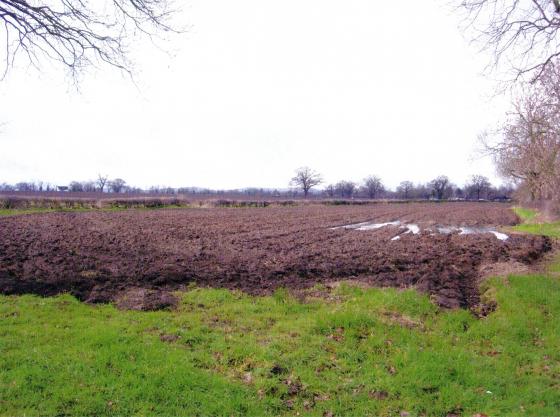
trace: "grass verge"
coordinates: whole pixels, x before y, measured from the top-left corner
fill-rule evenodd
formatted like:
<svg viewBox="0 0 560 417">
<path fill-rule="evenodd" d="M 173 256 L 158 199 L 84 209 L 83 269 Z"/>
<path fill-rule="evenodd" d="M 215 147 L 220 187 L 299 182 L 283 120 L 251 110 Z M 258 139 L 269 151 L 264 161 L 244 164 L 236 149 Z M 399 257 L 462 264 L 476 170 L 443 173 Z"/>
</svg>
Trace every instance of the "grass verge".
<svg viewBox="0 0 560 417">
<path fill-rule="evenodd" d="M 0 209 L 0 217 L 5 216 L 15 216 L 19 215 L 43 213 L 60 212 L 77 212 L 100 211 L 111 211 L 134 210 L 154 210 L 177 209 L 184 209 L 191 208 L 190 206 L 182 205 L 169 205 L 154 207 L 134 207 L 118 206 L 116 205 L 107 207 L 99 208 L 78 207 L 70 208 L 44 208 L 40 207 L 32 208 L 2 209 Z"/>
<path fill-rule="evenodd" d="M 29 208 L 27 209 L 0 209 L 0 216 L 10 216 L 27 214 L 44 213 L 60 211 L 74 211 L 74 209 L 62 209 L 40 208 Z"/>
<path fill-rule="evenodd" d="M 512 209 L 516 214 L 519 218 L 525 222 L 529 222 L 533 220 L 534 220 L 537 215 L 538 214 L 536 210 L 517 206 L 518 207 L 513 207 Z"/>
<path fill-rule="evenodd" d="M 498 300 L 498 310 L 480 321 L 464 310 L 441 311 L 416 292 L 387 289 L 364 289 L 343 285 L 334 292 L 330 300 L 317 299 L 302 303 L 281 290 L 271 297 L 253 297 L 227 290 L 197 289 L 184 293 L 178 311 L 144 313 L 118 310 L 111 306 L 88 306 L 67 295 L 52 298 L 0 296 L 0 412 L 4 415 L 301 415 L 353 415 L 398 416 L 405 411 L 410 415 L 443 416 L 450 414 L 469 416 L 479 413 L 490 415 L 527 416 L 555 415 L 560 405 L 560 280 L 542 276 L 527 276 L 489 280 L 486 288 Z"/>
<path fill-rule="evenodd" d="M 536 218 L 538 214 L 536 210 L 520 207 L 514 207 L 513 210 L 523 221 L 523 223 L 512 227 L 512 230 L 519 232 L 548 236 L 558 238 L 560 237 L 560 222 L 556 222 L 544 223 L 536 222 Z"/>
</svg>

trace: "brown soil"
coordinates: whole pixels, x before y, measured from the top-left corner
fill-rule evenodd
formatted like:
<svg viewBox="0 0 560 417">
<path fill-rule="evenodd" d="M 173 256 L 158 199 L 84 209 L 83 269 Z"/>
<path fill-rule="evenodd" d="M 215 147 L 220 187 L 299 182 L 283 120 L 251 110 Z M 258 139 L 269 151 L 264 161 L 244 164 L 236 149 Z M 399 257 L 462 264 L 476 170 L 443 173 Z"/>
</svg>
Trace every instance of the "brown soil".
<svg viewBox="0 0 560 417">
<path fill-rule="evenodd" d="M 536 269 L 536 265 L 530 265 L 526 263 L 522 263 L 517 261 L 512 261 L 508 262 L 498 262 L 492 263 L 492 262 L 480 265 L 479 270 L 479 274 L 481 279 L 498 276 L 519 275 L 524 275 L 530 273 Z"/>
<path fill-rule="evenodd" d="M 452 203 L 448 204 L 380 204 L 369 206 L 309 206 L 257 209 L 188 209 L 144 211 L 53 213 L 0 218 L 0 292 L 7 294 L 33 293 L 47 296 L 67 292 L 89 302 L 116 302 L 126 308 L 150 309 L 171 306 L 174 301 L 166 291 L 183 288 L 192 282 L 202 286 L 223 287 L 242 290 L 252 294 L 268 294 L 278 287 L 301 289 L 317 284 L 350 279 L 378 286 L 413 287 L 432 295 L 436 302 L 445 307 L 472 307 L 480 301 L 477 286 L 481 265 L 499 262 L 533 263 L 552 247 L 550 240 L 545 237 L 513 235 L 506 241 L 500 241 L 490 234 L 474 235 L 432 235 L 426 232 L 416 235 L 409 234 L 396 241 L 389 240 L 399 232 L 395 226 L 369 231 L 335 229 L 330 227 L 373 220 L 383 222 L 398 220 L 418 223 L 423 227 L 434 225 L 511 225 L 519 221 L 506 205 L 486 203 Z"/>
</svg>

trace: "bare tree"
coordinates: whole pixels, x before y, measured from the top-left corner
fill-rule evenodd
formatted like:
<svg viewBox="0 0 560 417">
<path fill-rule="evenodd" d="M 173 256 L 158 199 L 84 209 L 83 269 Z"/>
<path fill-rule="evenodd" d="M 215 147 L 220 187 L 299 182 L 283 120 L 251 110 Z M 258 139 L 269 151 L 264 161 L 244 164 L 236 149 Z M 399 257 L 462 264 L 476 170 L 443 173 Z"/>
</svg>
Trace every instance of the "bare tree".
<svg viewBox="0 0 560 417">
<path fill-rule="evenodd" d="M 351 181 L 347 181 L 343 180 L 344 181 L 339 181 L 335 186 L 335 193 L 341 197 L 344 198 L 352 198 L 356 188 L 356 184 L 355 183 Z"/>
<path fill-rule="evenodd" d="M 455 188 L 453 192 L 453 196 L 458 199 L 464 199 L 465 197 L 465 190 L 462 188 L 458 187 L 456 188 Z"/>
<path fill-rule="evenodd" d="M 480 175 L 473 175 L 467 185 L 467 190 L 468 188 L 470 194 L 477 197 L 475 198 L 480 201 L 482 195 L 483 197 L 491 187 L 491 183 L 487 177 Z"/>
<path fill-rule="evenodd" d="M 97 191 L 97 187 L 96 182 L 92 181 L 86 181 L 82 183 L 84 193 L 85 192 L 95 192 Z"/>
<path fill-rule="evenodd" d="M 291 179 L 290 184 L 297 187 L 301 188 L 304 194 L 304 197 L 307 198 L 310 190 L 315 186 L 319 185 L 323 181 L 321 175 L 315 171 L 308 167 L 302 167 L 296 170 L 296 175 Z"/>
<path fill-rule="evenodd" d="M 414 187 L 413 183 L 410 181 L 402 181 L 397 188 L 397 192 L 399 196 L 405 199 L 409 198 Z"/>
<path fill-rule="evenodd" d="M 436 198 L 441 201 L 445 196 L 446 189 L 447 189 L 449 185 L 449 181 L 448 177 L 442 175 L 436 178 L 430 182 L 430 186 L 432 189 Z"/>
<path fill-rule="evenodd" d="M 557 67 L 551 66 L 545 70 L 537 83 L 523 85 L 513 103 L 513 109 L 508 115 L 506 122 L 496 132 L 483 134 L 482 140 L 486 149 L 493 157 L 501 175 L 522 185 L 521 189 L 526 190 L 530 200 L 558 198 L 560 194 L 560 186 L 558 180 L 560 177 L 560 72 Z"/>
<path fill-rule="evenodd" d="M 364 179 L 364 189 L 367 195 L 370 199 L 374 199 L 378 197 L 385 189 L 385 188 L 380 177 L 374 176 L 370 176 Z"/>
<path fill-rule="evenodd" d="M 103 192 L 106 184 L 108 180 L 108 176 L 106 175 L 104 175 L 98 174 L 98 177 L 96 181 L 97 184 L 100 192 Z"/>
<path fill-rule="evenodd" d="M 18 191 L 23 191 L 27 192 L 36 191 L 37 189 L 35 183 L 31 182 L 20 182 L 16 184 L 15 187 L 17 190 Z"/>
<path fill-rule="evenodd" d="M 69 185 L 68 187 L 69 191 L 74 192 L 82 192 L 84 191 L 82 183 L 77 181 L 72 181 Z"/>
<path fill-rule="evenodd" d="M 532 81 L 538 79 L 546 68 L 560 55 L 560 45 L 557 37 L 560 26 L 560 0 L 454 0 L 462 10 L 466 12 L 467 27 L 474 32 L 475 40 L 483 43 L 484 47 L 492 52 L 494 57 L 494 68 L 501 62 L 506 62 L 516 79 L 527 75 Z"/>
<path fill-rule="evenodd" d="M 117 178 L 109 182 L 109 187 L 111 191 L 115 193 L 119 193 L 123 191 L 125 189 L 126 183 L 123 179 Z"/>
<path fill-rule="evenodd" d="M 42 59 L 53 60 L 62 64 L 74 77 L 87 66 L 98 63 L 105 63 L 130 73 L 131 63 L 127 55 L 128 48 L 137 34 L 150 37 L 155 34 L 173 31 L 169 23 L 172 12 L 169 0 L 98 0 L 94 1 L 72 0 L 0 0 L 0 18 L 3 24 L 2 40 L 5 47 L 5 72 L 11 67 L 18 56 L 22 55 L 33 65 L 37 67 Z"/>
<path fill-rule="evenodd" d="M 0 191 L 15 191 L 16 189 L 16 187 L 10 184 L 6 183 L 2 183 L 1 185 L 0 183 Z"/>
</svg>

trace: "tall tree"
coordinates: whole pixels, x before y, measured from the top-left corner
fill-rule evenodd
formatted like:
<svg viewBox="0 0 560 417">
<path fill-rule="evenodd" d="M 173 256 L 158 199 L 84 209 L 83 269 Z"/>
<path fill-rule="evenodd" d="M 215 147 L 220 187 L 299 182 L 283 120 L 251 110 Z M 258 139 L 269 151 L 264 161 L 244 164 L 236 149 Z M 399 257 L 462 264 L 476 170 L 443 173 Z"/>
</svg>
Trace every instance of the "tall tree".
<svg viewBox="0 0 560 417">
<path fill-rule="evenodd" d="M 491 184 L 488 178 L 484 176 L 480 175 L 473 175 L 467 185 L 467 188 L 472 196 L 475 196 L 477 200 L 480 200 L 482 196 L 484 196 L 490 188 Z"/>
<path fill-rule="evenodd" d="M 441 201 L 444 198 L 446 190 L 449 184 L 449 178 L 443 175 L 439 176 L 430 182 L 430 186 L 432 189 L 436 198 Z"/>
<path fill-rule="evenodd" d="M 344 198 L 352 198 L 354 194 L 356 188 L 356 184 L 354 182 L 350 181 L 343 180 L 338 182 L 335 186 L 335 193 L 341 197 Z"/>
<path fill-rule="evenodd" d="M 111 191 L 115 193 L 119 193 L 123 191 L 125 189 L 126 183 L 123 179 L 117 178 L 109 182 L 109 187 Z"/>
<path fill-rule="evenodd" d="M 98 174 L 98 177 L 96 181 L 97 184 L 100 192 L 103 192 L 108 180 L 108 176 L 106 175 L 104 175 Z"/>
<path fill-rule="evenodd" d="M 400 197 L 406 200 L 406 199 L 410 198 L 411 192 L 414 188 L 414 184 L 410 181 L 402 181 L 398 186 L 396 191 Z"/>
<path fill-rule="evenodd" d="M 307 198 L 310 190 L 314 187 L 322 183 L 322 178 L 320 174 L 308 167 L 302 167 L 298 169 L 297 168 L 295 176 L 291 179 L 290 184 L 297 187 L 301 188 L 304 194 L 304 197 Z"/>
<path fill-rule="evenodd" d="M 560 198 L 560 69 L 553 65 L 546 69 L 536 83 L 523 84 L 513 101 L 512 108 L 504 124 L 494 132 L 485 134 L 482 139 L 486 149 L 493 157 L 501 175 L 510 180 L 514 181 L 526 191 L 530 200 Z"/>
<path fill-rule="evenodd" d="M 82 192 L 84 191 L 82 183 L 77 181 L 72 181 L 69 185 L 69 191 L 74 192 Z"/>
<path fill-rule="evenodd" d="M 370 199 L 374 199 L 380 196 L 380 195 L 385 189 L 385 188 L 380 177 L 374 176 L 370 176 L 364 179 L 364 189 L 366 193 Z"/>
</svg>

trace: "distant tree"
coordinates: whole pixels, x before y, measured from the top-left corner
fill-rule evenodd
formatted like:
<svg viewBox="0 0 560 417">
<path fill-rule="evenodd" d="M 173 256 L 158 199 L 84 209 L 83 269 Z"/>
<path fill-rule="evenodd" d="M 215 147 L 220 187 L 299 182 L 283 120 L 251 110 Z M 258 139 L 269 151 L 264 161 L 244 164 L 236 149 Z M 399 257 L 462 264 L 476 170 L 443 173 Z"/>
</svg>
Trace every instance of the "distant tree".
<svg viewBox="0 0 560 417">
<path fill-rule="evenodd" d="M 488 178 L 484 176 L 480 175 L 473 175 L 467 185 L 467 189 L 469 190 L 469 194 L 474 197 L 478 200 L 485 196 L 491 186 L 491 184 Z"/>
<path fill-rule="evenodd" d="M 302 189 L 305 199 L 308 195 L 310 190 L 315 186 L 319 185 L 323 181 L 321 175 L 315 171 L 308 167 L 302 167 L 296 170 L 296 175 L 291 179 L 290 184 Z"/>
<path fill-rule="evenodd" d="M 1 184 L 0 185 L 0 191 L 15 191 L 15 187 L 12 185 L 7 183 L 3 183 Z"/>
<path fill-rule="evenodd" d="M 402 181 L 397 188 L 397 194 L 402 198 L 406 200 L 406 199 L 410 198 L 411 194 L 412 190 L 413 192 L 414 187 L 413 183 L 410 181 Z"/>
<path fill-rule="evenodd" d="M 326 192 L 327 196 L 331 198 L 335 196 L 335 192 L 336 192 L 334 184 L 329 184 L 325 189 L 325 194 Z"/>
<path fill-rule="evenodd" d="M 20 182 L 16 184 L 16 187 L 17 191 L 22 191 L 29 192 L 36 191 L 36 185 L 32 182 Z"/>
<path fill-rule="evenodd" d="M 460 199 L 464 199 L 465 197 L 465 192 L 463 188 L 457 187 L 456 189 L 455 187 L 454 194 L 453 192 L 455 198 Z"/>
<path fill-rule="evenodd" d="M 364 190 L 370 199 L 374 199 L 380 196 L 380 195 L 385 189 L 385 188 L 380 177 L 374 176 L 370 176 L 364 179 Z"/>
<path fill-rule="evenodd" d="M 356 188 L 356 184 L 355 183 L 351 181 L 346 181 L 345 180 L 338 182 L 335 186 L 335 193 L 341 197 L 344 198 L 351 198 L 353 195 Z"/>
<path fill-rule="evenodd" d="M 434 197 L 438 199 L 438 200 L 442 200 L 444 198 L 446 190 L 449 184 L 449 180 L 447 176 L 442 175 L 436 178 L 429 183 L 429 184 L 432 189 L 434 193 Z"/>
<path fill-rule="evenodd" d="M 104 175 L 98 174 L 98 177 L 96 181 L 97 184 L 100 192 L 104 192 L 105 185 L 106 185 L 108 180 L 108 176 L 106 175 Z"/>
<path fill-rule="evenodd" d="M 503 198 L 513 198 L 513 196 L 515 192 L 515 187 L 511 184 L 507 184 L 500 186 L 496 191 L 497 195 Z"/>
<path fill-rule="evenodd" d="M 82 183 L 84 193 L 85 192 L 96 192 L 97 190 L 97 186 L 96 182 L 92 181 L 86 181 Z"/>
<path fill-rule="evenodd" d="M 69 191 L 74 192 L 82 192 L 84 191 L 82 183 L 77 181 L 72 181 L 69 185 L 68 187 Z"/>
<path fill-rule="evenodd" d="M 421 199 L 429 199 L 433 196 L 433 192 L 432 187 L 428 184 L 419 184 L 413 188 L 410 193 L 411 193 L 412 198 Z"/>
<path fill-rule="evenodd" d="M 109 182 L 109 186 L 110 190 L 114 193 L 119 193 L 123 191 L 127 182 L 122 179 L 118 178 L 115 179 Z"/>
</svg>

